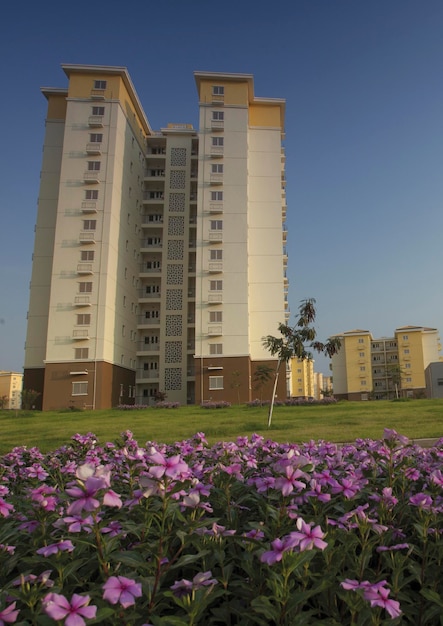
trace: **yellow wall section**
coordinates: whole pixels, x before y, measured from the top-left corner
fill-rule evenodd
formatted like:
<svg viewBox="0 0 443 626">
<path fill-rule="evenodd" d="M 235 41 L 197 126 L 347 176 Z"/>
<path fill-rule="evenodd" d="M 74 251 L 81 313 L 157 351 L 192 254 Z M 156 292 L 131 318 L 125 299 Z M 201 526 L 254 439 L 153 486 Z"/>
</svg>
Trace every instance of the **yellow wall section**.
<svg viewBox="0 0 443 626">
<path fill-rule="evenodd" d="M 256 127 L 277 127 L 282 128 L 283 126 L 281 116 L 281 110 L 280 106 L 274 105 L 256 104 L 254 103 L 249 106 L 249 125 Z"/>
<path fill-rule="evenodd" d="M 119 100 L 126 115 L 132 124 L 131 117 L 136 116 L 137 126 L 143 130 L 143 136 L 147 135 L 144 125 L 140 120 L 138 116 L 130 95 L 121 77 L 116 75 L 102 74 L 83 74 L 71 73 L 70 76 L 68 97 L 73 98 L 82 98 L 89 99 L 91 96 L 91 92 L 94 88 L 94 80 L 106 80 L 107 86 L 103 93 L 106 100 L 107 99 Z M 100 105 L 100 100 L 97 100 L 97 105 Z"/>
<path fill-rule="evenodd" d="M 248 90 L 248 82 L 232 82 L 225 80 L 219 80 L 215 77 L 209 81 L 201 80 L 200 87 L 199 100 L 201 103 L 210 102 L 214 99 L 217 99 L 217 96 L 213 96 L 212 91 L 212 86 L 217 85 L 224 86 L 224 103 L 228 105 L 242 105 L 247 106 L 249 101 Z"/>
<path fill-rule="evenodd" d="M 58 120 L 66 118 L 66 111 L 67 107 L 66 94 L 52 94 L 48 96 L 48 100 L 47 119 L 56 119 Z"/>
</svg>

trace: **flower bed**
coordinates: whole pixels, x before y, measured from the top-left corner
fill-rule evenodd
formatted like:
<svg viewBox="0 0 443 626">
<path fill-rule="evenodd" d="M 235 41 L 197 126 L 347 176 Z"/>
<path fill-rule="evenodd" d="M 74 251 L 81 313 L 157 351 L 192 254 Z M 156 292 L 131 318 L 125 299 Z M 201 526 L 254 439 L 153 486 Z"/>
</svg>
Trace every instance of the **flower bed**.
<svg viewBox="0 0 443 626">
<path fill-rule="evenodd" d="M 201 432 L 189 440 L 172 445 L 152 443 L 140 446 L 127 431 L 118 442 L 99 445 L 94 435 L 74 436 L 71 443 L 48 455 L 36 449 L 17 448 L 0 459 L 0 624 L 83 626 L 90 623 L 167 626 L 212 625 L 330 625 L 399 623 L 412 625 L 439 624 L 443 608 L 442 543 L 443 515 L 442 474 L 443 442 L 424 450 L 393 431 L 386 431 L 381 441 L 361 440 L 341 448 L 322 441 L 301 445 L 279 444 L 257 435 L 209 446 Z"/>
</svg>

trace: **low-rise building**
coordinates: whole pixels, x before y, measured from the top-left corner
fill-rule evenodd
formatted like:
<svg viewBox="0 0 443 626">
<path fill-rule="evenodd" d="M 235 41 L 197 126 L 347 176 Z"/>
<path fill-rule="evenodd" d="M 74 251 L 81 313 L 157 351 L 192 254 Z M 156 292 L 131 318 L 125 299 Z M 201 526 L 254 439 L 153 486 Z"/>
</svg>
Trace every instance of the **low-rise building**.
<svg viewBox="0 0 443 626">
<path fill-rule="evenodd" d="M 439 333 L 437 329 L 419 326 L 404 326 L 396 329 L 393 336 L 374 339 L 369 331 L 358 329 L 345 332 L 338 336 L 341 341 L 341 348 L 337 354 L 332 357 L 332 366 L 334 394 L 337 399 L 359 400 L 380 399 L 392 399 L 402 397 L 426 397 L 426 386 L 425 371 L 429 364 L 440 360 L 439 353 L 441 349 Z"/>
<path fill-rule="evenodd" d="M 21 396 L 23 380 L 23 374 L 11 371 L 2 371 L 0 373 L 0 408 L 5 409 L 21 409 Z"/>
</svg>

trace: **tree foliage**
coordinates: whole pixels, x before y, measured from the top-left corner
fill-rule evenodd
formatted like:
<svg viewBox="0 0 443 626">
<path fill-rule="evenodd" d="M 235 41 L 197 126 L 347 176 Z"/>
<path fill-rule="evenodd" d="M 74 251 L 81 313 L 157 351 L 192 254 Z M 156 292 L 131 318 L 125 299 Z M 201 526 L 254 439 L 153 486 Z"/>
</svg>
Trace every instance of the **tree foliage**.
<svg viewBox="0 0 443 626">
<path fill-rule="evenodd" d="M 281 335 L 277 337 L 270 335 L 262 337 L 263 345 L 273 356 L 277 356 L 280 362 L 288 362 L 291 358 L 312 359 L 312 350 L 330 357 L 337 353 L 340 348 L 341 343 L 338 337 L 329 338 L 326 342 L 322 342 L 317 339 L 317 332 L 314 325 L 316 317 L 315 299 L 311 298 L 300 301 L 299 312 L 294 326 L 290 326 L 281 322 L 277 327 Z"/>
</svg>

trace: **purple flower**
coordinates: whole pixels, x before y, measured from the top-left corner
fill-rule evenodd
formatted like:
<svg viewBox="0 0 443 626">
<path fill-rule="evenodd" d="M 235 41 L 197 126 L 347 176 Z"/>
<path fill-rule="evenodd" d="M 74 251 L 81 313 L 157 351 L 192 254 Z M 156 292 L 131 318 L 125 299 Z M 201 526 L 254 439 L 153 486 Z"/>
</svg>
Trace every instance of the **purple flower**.
<svg viewBox="0 0 443 626">
<path fill-rule="evenodd" d="M 409 498 L 410 504 L 426 510 L 430 509 L 433 503 L 431 496 L 427 494 L 421 492 Z"/>
<path fill-rule="evenodd" d="M 70 603 L 63 595 L 54 593 L 49 593 L 42 599 L 43 609 L 47 615 L 56 621 L 65 620 L 65 626 L 85 626 L 85 622 L 83 618 L 92 619 L 96 617 L 96 606 L 88 606 L 90 600 L 90 596 L 81 596 L 77 594 L 73 594 L 72 598 Z"/>
<path fill-rule="evenodd" d="M 283 554 L 287 550 L 287 546 L 284 540 L 277 538 L 271 542 L 272 550 L 266 551 L 262 554 L 260 558 L 261 562 L 268 563 L 266 564 L 271 565 L 282 560 Z"/>
<path fill-rule="evenodd" d="M 3 498 L 0 498 L 0 516 L 7 517 L 9 516 L 12 511 L 14 511 L 14 506 L 6 502 Z"/>
<path fill-rule="evenodd" d="M 0 626 L 4 626 L 4 624 L 8 624 L 15 623 L 19 614 L 19 610 L 15 610 L 16 602 L 14 602 L 0 612 Z"/>
<path fill-rule="evenodd" d="M 212 577 L 212 571 L 205 571 L 207 572 L 202 572 L 195 575 L 192 581 L 185 579 L 176 582 L 170 587 L 173 592 L 175 596 L 180 598 L 191 593 L 192 591 L 196 591 L 205 587 L 215 585 L 218 581 Z"/>
<path fill-rule="evenodd" d="M 74 546 L 70 540 L 63 540 L 63 541 L 45 546 L 37 550 L 36 549 L 36 553 L 45 557 L 55 554 L 62 551 L 66 551 L 71 552 L 74 550 Z"/>
<path fill-rule="evenodd" d="M 121 576 L 111 576 L 103 586 L 104 592 L 103 599 L 107 600 L 112 604 L 117 604 L 118 602 L 125 608 L 135 604 L 135 598 L 141 597 L 142 593 L 142 587 L 140 583 L 136 583 L 134 580 Z"/>
</svg>

